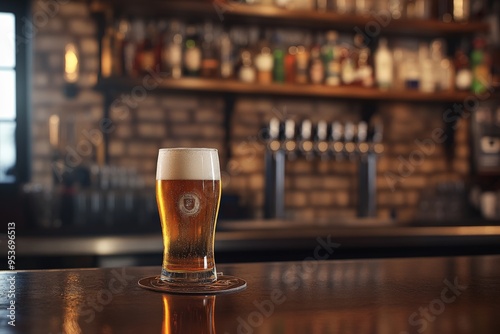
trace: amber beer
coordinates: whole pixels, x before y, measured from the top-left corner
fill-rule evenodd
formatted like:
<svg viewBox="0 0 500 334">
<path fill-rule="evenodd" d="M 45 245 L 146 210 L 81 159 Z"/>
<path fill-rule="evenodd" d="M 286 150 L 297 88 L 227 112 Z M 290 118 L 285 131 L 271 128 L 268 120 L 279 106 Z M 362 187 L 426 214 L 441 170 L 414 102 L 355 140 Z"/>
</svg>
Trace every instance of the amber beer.
<svg viewBox="0 0 500 334">
<path fill-rule="evenodd" d="M 207 284 L 217 280 L 214 256 L 214 244 L 215 230 L 221 195 L 220 170 L 217 149 L 178 149 L 160 149 L 158 158 L 156 184 L 156 198 L 161 221 L 164 248 L 164 252 L 161 279 L 172 283 L 189 284 Z"/>
</svg>

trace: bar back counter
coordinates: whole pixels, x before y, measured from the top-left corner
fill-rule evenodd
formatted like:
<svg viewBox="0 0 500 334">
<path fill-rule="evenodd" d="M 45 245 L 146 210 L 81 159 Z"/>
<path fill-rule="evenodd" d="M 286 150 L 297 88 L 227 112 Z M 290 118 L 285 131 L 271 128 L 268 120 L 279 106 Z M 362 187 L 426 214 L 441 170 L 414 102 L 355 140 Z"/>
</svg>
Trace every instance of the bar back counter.
<svg viewBox="0 0 500 334">
<path fill-rule="evenodd" d="M 500 329 L 500 256 L 492 256 L 330 261 L 320 261 L 313 252 L 307 261 L 222 265 L 218 266 L 218 271 L 243 278 L 249 282 L 246 290 L 231 294 L 212 296 L 169 295 L 142 289 L 136 284 L 140 278 L 159 274 L 160 265 L 153 267 L 124 267 L 120 268 L 5 272 L 0 273 L 2 283 L 0 333 L 185 333 L 296 334 L 356 333 L 361 334 L 446 333 L 497 334 Z M 329 249 L 323 246 L 318 256 L 328 253 Z"/>
</svg>

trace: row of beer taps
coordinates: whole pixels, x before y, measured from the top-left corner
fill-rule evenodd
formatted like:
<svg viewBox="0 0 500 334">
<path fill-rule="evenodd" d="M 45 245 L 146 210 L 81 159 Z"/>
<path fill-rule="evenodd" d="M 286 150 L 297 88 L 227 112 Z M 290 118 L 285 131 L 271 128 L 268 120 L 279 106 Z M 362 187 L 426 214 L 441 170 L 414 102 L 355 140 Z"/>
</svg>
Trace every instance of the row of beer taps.
<svg viewBox="0 0 500 334">
<path fill-rule="evenodd" d="M 357 123 L 348 121 L 343 123 L 339 121 L 334 121 L 330 123 L 324 120 L 321 120 L 314 124 L 311 120 L 307 119 L 297 122 L 292 119 L 288 119 L 281 121 L 275 117 L 270 120 L 267 133 L 267 149 L 273 152 L 284 152 L 288 160 L 292 161 L 302 157 L 309 161 L 315 159 L 340 161 L 345 160 L 356 161 L 364 158 L 370 154 L 380 154 L 384 152 L 384 147 L 382 143 L 383 127 L 382 122 L 375 122 L 369 125 L 364 120 Z"/>
</svg>

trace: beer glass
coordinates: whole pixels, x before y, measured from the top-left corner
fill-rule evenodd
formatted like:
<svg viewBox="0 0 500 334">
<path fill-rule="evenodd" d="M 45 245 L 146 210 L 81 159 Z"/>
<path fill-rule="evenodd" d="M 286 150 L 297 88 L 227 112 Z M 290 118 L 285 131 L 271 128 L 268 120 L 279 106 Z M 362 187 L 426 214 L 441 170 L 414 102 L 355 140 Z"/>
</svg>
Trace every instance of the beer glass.
<svg viewBox="0 0 500 334">
<path fill-rule="evenodd" d="M 164 249 L 162 269 L 160 279 L 165 282 L 175 284 L 204 285 L 217 281 L 217 276 L 214 257 L 214 249 L 215 229 L 219 208 L 221 193 L 220 169 L 217 149 L 199 148 L 166 148 L 159 150 L 156 179 L 156 199 L 161 222 Z"/>
</svg>

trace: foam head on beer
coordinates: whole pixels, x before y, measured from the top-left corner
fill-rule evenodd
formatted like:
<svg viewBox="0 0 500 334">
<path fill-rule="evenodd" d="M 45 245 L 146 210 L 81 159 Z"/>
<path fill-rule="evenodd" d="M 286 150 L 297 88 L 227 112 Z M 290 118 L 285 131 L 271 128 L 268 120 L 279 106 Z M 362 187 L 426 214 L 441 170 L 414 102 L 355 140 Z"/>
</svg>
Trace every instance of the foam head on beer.
<svg viewBox="0 0 500 334">
<path fill-rule="evenodd" d="M 220 170 L 217 150 L 213 149 L 159 149 L 156 180 L 156 198 L 161 222 L 164 247 L 164 254 L 161 279 L 167 281 L 177 283 L 211 283 L 217 279 L 214 256 L 215 227 L 218 214 L 221 193 Z"/>
<path fill-rule="evenodd" d="M 156 180 L 220 180 L 220 169 L 217 149 L 199 148 L 188 149 L 178 148 L 171 149 L 160 149 L 158 158 Z"/>
</svg>

